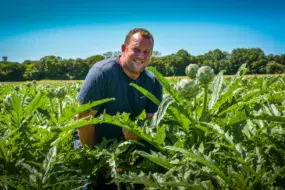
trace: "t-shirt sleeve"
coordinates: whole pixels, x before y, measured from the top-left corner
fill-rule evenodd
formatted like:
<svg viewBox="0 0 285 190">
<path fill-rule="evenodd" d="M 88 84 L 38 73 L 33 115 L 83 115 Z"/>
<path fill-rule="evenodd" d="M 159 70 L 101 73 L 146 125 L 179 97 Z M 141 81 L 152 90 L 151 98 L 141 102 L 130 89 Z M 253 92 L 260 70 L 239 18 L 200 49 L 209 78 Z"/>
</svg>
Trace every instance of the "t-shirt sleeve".
<svg viewBox="0 0 285 190">
<path fill-rule="evenodd" d="M 103 99 L 105 97 L 104 94 L 104 87 L 107 79 L 106 78 L 101 68 L 93 66 L 89 71 L 82 85 L 79 93 L 77 97 L 77 101 L 81 104 L 91 103 L 91 102 Z M 94 109 L 98 111 L 100 108 L 100 106 L 97 106 L 92 109 Z"/>
<path fill-rule="evenodd" d="M 155 81 L 153 95 L 155 95 L 155 96 L 158 100 L 162 101 L 162 87 L 158 80 L 156 78 Z M 146 110 L 146 113 L 155 113 L 157 111 L 158 107 L 155 103 L 150 100 L 145 110 Z"/>
</svg>

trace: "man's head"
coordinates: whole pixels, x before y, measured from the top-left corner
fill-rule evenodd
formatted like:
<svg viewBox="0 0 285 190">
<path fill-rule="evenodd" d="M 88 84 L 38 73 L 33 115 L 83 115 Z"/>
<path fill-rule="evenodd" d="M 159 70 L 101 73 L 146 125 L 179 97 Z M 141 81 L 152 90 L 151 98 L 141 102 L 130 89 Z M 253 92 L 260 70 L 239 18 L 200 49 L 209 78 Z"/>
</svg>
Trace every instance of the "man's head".
<svg viewBox="0 0 285 190">
<path fill-rule="evenodd" d="M 123 43 L 121 47 L 122 53 L 120 60 L 120 61 L 125 72 L 129 77 L 134 78 L 138 77 L 141 72 L 148 66 L 153 49 L 154 42 L 152 34 L 148 31 L 144 29 L 140 28 L 135 28 L 128 33 L 125 39 L 124 45 Z"/>
<path fill-rule="evenodd" d="M 151 39 L 154 44 L 154 40 L 152 34 L 147 30 L 143 28 L 135 28 L 130 31 L 129 32 L 126 36 L 125 39 L 124 44 L 128 44 L 130 40 L 130 39 L 134 34 L 139 33 L 143 38 L 147 39 Z"/>
</svg>

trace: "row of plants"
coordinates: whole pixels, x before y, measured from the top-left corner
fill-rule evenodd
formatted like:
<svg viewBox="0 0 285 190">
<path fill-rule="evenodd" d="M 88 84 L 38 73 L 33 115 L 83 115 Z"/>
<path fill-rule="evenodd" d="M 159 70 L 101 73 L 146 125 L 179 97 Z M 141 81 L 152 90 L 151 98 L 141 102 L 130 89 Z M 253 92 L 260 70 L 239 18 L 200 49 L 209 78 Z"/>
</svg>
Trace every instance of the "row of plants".
<svg viewBox="0 0 285 190">
<path fill-rule="evenodd" d="M 96 189 L 97 179 L 102 173 L 109 183 L 116 184 L 118 189 L 137 189 L 139 184 L 145 189 L 282 189 L 285 185 L 285 145 L 284 141 L 285 133 L 285 77 L 279 77 L 245 78 L 246 66 L 242 65 L 236 75 L 229 79 L 224 79 L 222 70 L 217 76 L 210 67 L 199 67 L 195 65 L 189 65 L 186 69 L 186 73 L 190 78 L 172 82 L 168 81 L 154 68 L 148 68 L 153 72 L 164 87 L 165 92 L 162 102 L 156 99 L 152 94 L 135 84 L 131 85 L 157 104 L 159 108 L 152 121 L 144 120 L 144 112 L 134 121 L 129 119 L 129 114 L 125 113 L 112 116 L 105 114 L 95 118 L 76 120 L 75 115 L 102 103 L 107 103 L 113 99 L 106 99 L 87 104 L 78 108 L 76 101 L 76 95 L 80 87 L 80 83 L 69 84 L 65 83 L 41 84 L 34 82 L 17 86 L 7 85 L 1 85 L 0 98 L 1 111 L 0 126 L 0 189 L 81 189 L 84 185 Z M 72 132 L 76 129 L 90 123 L 95 124 L 106 122 L 131 131 L 142 138 L 143 142 L 131 141 L 106 140 L 94 147 L 87 147 L 74 150 L 72 142 Z M 144 148 L 150 144 L 151 149 Z"/>
</svg>

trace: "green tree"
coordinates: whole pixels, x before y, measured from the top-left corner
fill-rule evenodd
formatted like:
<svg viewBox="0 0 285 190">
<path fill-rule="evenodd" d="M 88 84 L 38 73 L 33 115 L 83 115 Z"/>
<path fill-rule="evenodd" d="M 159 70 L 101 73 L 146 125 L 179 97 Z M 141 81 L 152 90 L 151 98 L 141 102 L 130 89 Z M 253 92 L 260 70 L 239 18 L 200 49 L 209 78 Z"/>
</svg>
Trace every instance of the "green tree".
<svg viewBox="0 0 285 190">
<path fill-rule="evenodd" d="M 270 61 L 266 66 L 266 73 L 269 74 L 280 74 L 285 72 L 285 66 L 281 64 L 277 63 L 274 61 Z"/>
<path fill-rule="evenodd" d="M 229 61 L 227 61 L 228 57 L 229 57 L 229 53 L 228 53 L 224 51 L 219 50 L 221 49 L 216 49 L 212 51 L 210 51 L 208 52 L 203 55 L 203 57 L 199 57 L 198 61 L 199 60 L 200 61 L 199 65 L 208 66 L 210 66 L 212 69 L 213 67 L 214 72 L 217 73 L 221 70 L 228 70 L 229 68 Z"/>
<path fill-rule="evenodd" d="M 3 62 L 7 62 L 8 58 L 7 56 L 2 56 Z"/>
<path fill-rule="evenodd" d="M 95 63 L 97 63 L 99 61 L 103 60 L 104 58 L 104 56 L 100 55 L 93 55 L 95 56 L 91 56 L 87 58 L 86 59 L 87 63 L 88 63 L 90 69 Z"/>
<path fill-rule="evenodd" d="M 152 57 L 160 57 L 161 55 L 162 54 L 158 51 L 153 51 L 152 53 Z"/>
<path fill-rule="evenodd" d="M 246 63 L 249 70 L 249 73 L 265 73 L 265 69 L 267 61 L 266 62 L 267 58 L 264 53 L 260 48 L 248 48 L 250 49 L 244 48 L 238 48 L 233 50 L 231 55 L 230 58 L 230 62 L 231 64 L 229 68 L 232 70 L 230 70 L 230 74 L 231 74 L 235 73 L 240 66 L 244 63 Z"/>
<path fill-rule="evenodd" d="M 25 70 L 25 66 L 20 64 L 16 62 L 5 62 L 2 64 L 0 64 L 0 81 L 20 81 L 24 80 L 23 73 L 24 75 Z"/>
</svg>

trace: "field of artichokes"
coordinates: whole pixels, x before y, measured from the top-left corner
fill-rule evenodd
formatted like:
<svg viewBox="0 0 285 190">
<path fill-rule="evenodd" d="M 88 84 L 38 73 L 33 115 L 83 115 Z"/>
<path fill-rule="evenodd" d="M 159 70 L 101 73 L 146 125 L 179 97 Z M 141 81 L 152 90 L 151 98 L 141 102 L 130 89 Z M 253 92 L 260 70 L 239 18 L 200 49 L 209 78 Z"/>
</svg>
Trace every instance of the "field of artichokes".
<svg viewBox="0 0 285 190">
<path fill-rule="evenodd" d="M 73 83 L 62 83 L 40 84 L 36 81 L 19 85 L 0 84 L 0 189 L 81 189 L 84 185 L 91 189 L 96 189 L 97 179 L 103 172 L 107 182 L 115 184 L 118 189 L 137 189 L 138 185 L 145 189 L 285 189 L 285 77 L 256 77 L 248 79 L 243 76 L 247 70 L 244 64 L 235 75 L 229 79 L 224 79 L 222 71 L 216 75 L 210 67 L 199 67 L 195 65 L 189 65 L 186 69 L 186 73 L 189 79 L 175 80 L 167 80 L 153 68 L 149 68 L 157 77 L 163 86 L 165 91 L 162 102 L 156 99 L 151 93 L 134 84 L 130 84 L 147 97 L 160 106 L 151 122 L 144 119 L 144 112 L 139 116 L 136 121 L 130 120 L 128 114 L 124 113 L 112 116 L 105 114 L 89 120 L 85 118 L 77 121 L 75 115 L 94 106 L 114 100 L 105 99 L 77 108 L 76 96 L 81 84 L 77 82 Z M 131 131 L 142 138 L 153 148 L 149 151 L 145 151 L 143 142 L 127 141 L 106 140 L 94 147 L 88 146 L 74 150 L 72 139 L 72 131 L 89 123 L 97 124 L 102 122 L 111 123 Z"/>
</svg>

